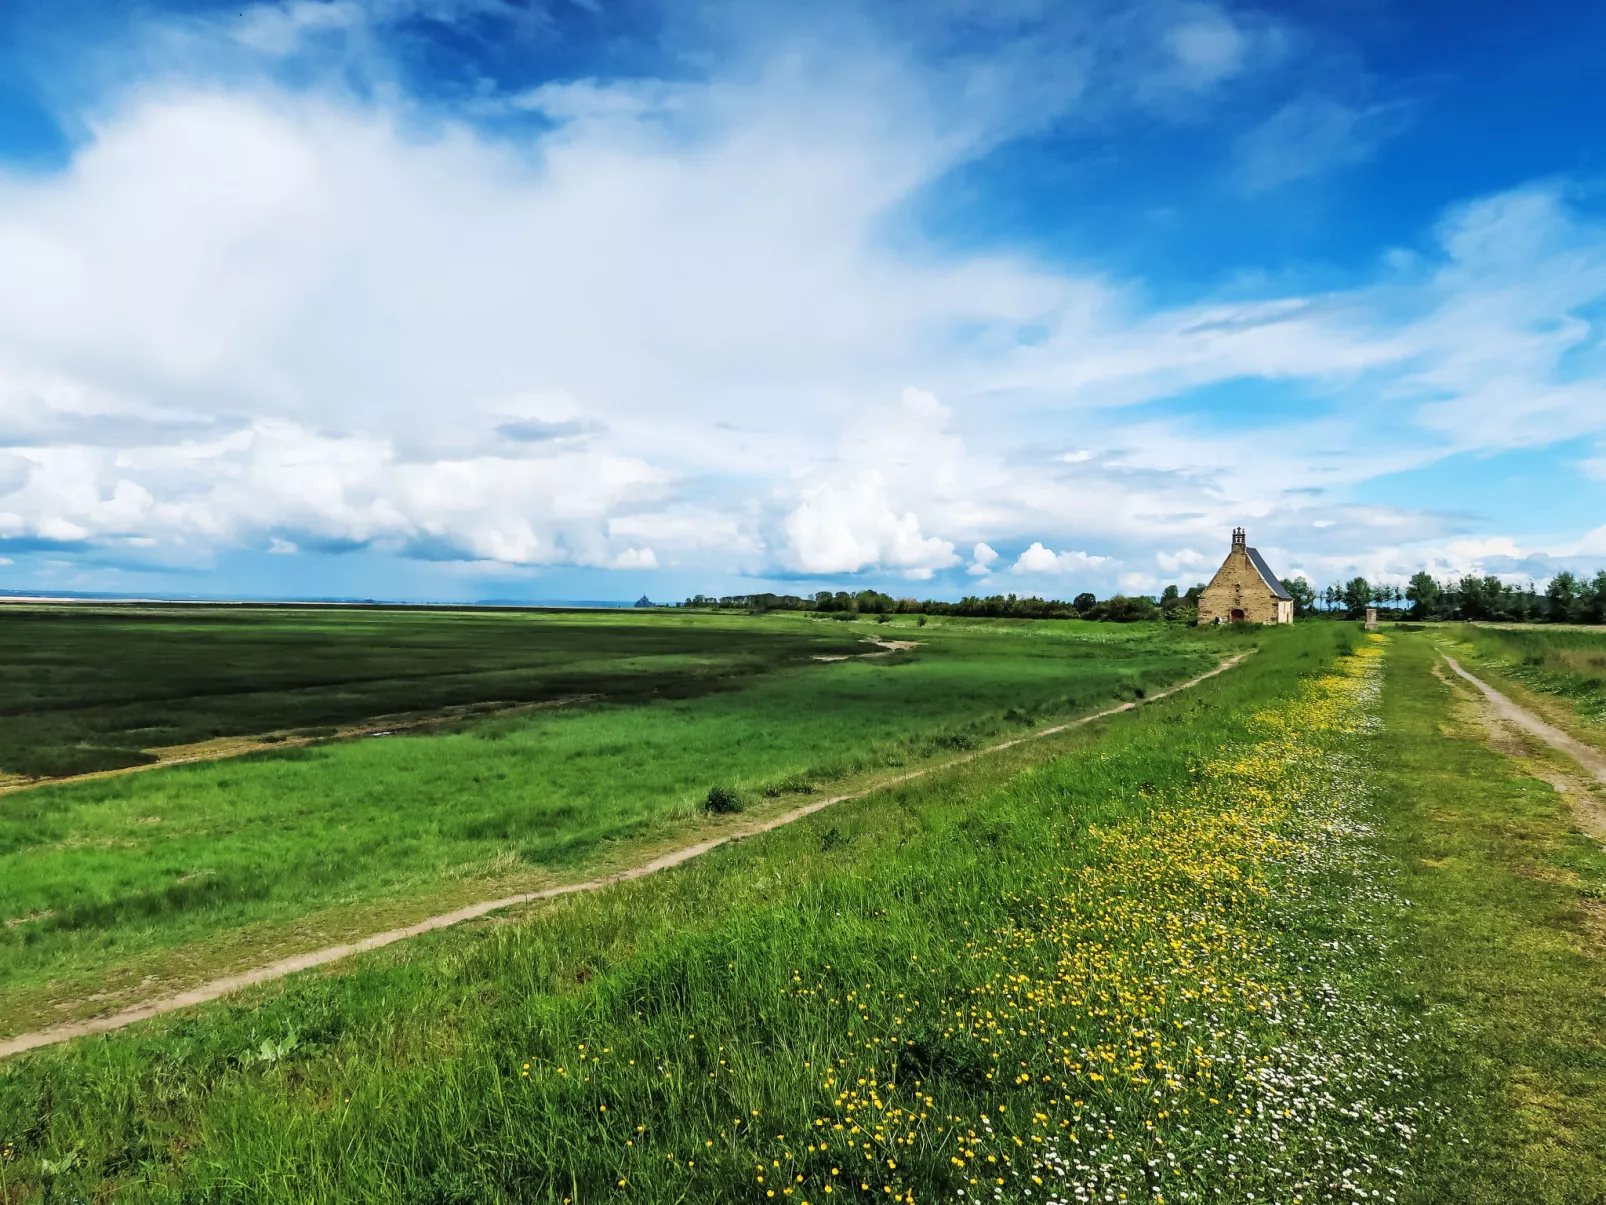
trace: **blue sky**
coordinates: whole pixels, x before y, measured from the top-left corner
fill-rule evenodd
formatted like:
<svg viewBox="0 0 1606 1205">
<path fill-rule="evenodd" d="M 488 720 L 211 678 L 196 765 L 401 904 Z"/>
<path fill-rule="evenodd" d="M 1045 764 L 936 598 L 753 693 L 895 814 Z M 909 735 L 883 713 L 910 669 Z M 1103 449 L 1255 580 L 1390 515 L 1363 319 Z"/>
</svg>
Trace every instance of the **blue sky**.
<svg viewBox="0 0 1606 1205">
<path fill-rule="evenodd" d="M 1321 6 L 1190 2 L 777 4 L 458 0 L 287 0 L 277 3 L 14 0 L 0 8 L 0 589 L 319 597 L 590 599 L 874 586 L 899 594 L 1147 592 L 1208 577 L 1238 523 L 1284 574 L 1401 581 L 1418 568 L 1534 579 L 1606 565 L 1606 211 L 1600 6 L 1344 2 Z"/>
</svg>

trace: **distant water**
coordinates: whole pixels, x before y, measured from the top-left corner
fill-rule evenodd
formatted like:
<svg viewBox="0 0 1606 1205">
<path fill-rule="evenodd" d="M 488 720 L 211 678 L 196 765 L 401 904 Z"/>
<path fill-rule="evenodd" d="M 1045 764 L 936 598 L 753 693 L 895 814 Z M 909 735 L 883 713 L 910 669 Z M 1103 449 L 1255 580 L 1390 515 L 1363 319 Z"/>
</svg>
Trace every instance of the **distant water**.
<svg viewBox="0 0 1606 1205">
<path fill-rule="evenodd" d="M 73 591 L 32 591 L 0 589 L 0 598 L 49 600 L 94 601 L 201 604 L 206 603 L 237 604 L 429 606 L 443 607 L 523 607 L 583 609 L 631 609 L 635 602 L 626 600 L 504 599 L 483 599 L 470 602 L 427 599 L 236 595 L 158 595 L 135 593 Z"/>
</svg>

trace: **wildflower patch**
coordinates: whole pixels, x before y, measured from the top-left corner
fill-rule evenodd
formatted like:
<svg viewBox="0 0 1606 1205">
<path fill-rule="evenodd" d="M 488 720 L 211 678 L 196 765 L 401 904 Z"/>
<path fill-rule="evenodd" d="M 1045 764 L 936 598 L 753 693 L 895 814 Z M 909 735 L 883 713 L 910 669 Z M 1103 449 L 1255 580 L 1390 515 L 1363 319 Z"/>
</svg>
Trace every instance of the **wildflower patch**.
<svg viewBox="0 0 1606 1205">
<path fill-rule="evenodd" d="M 1008 901 L 1009 923 L 946 945 L 940 955 L 885 982 L 833 995 L 828 975 L 794 991 L 838 1008 L 855 1040 L 820 1079 L 829 1101 L 812 1122 L 817 1142 L 788 1144 L 784 1197 L 811 1201 L 869 1194 L 901 1202 L 934 1198 L 1055 1202 L 1241 1200 L 1301 1202 L 1393 1200 L 1422 1109 L 1413 1091 L 1410 1026 L 1369 1004 L 1355 973 L 1382 954 L 1377 920 L 1393 903 L 1385 887 L 1370 881 L 1363 807 L 1367 783 L 1353 740 L 1375 725 L 1381 643 L 1376 637 L 1289 700 L 1255 715 L 1252 740 L 1202 761 L 1186 787 L 1164 794 L 1141 816 L 1064 837 L 1069 857 L 1029 870 Z M 934 1183 L 932 1153 L 944 1157 L 948 1183 Z M 760 1165 L 754 1185 L 774 1185 Z"/>
</svg>

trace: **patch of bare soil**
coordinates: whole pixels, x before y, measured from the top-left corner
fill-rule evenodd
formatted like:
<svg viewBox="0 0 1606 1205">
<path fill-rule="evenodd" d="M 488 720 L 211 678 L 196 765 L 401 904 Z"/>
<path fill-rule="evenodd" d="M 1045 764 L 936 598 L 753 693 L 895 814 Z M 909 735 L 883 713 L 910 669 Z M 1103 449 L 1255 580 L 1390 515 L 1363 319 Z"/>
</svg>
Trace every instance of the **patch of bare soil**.
<svg viewBox="0 0 1606 1205">
<path fill-rule="evenodd" d="M 1043 738 L 1147 705 L 1193 687 L 1236 666 L 1251 654 L 1247 652 L 1223 659 L 1217 667 L 1187 681 L 1149 695 L 1145 700 L 1129 702 L 883 780 L 868 788 L 813 801 L 773 818 L 737 827 L 720 836 L 677 849 L 639 865 L 599 878 L 477 903 L 356 941 L 307 952 L 202 984 L 185 991 L 145 1001 L 108 1014 L 63 1023 L 0 1041 L 0 1058 L 79 1037 L 112 1031 L 168 1012 L 204 1003 L 253 985 L 264 983 L 515 906 L 601 888 L 644 877 L 685 863 L 723 845 L 782 827 L 836 804 L 855 799 L 1033 740 Z"/>
<path fill-rule="evenodd" d="M 866 637 L 865 642 L 873 644 L 888 652 L 910 651 L 918 647 L 920 642 L 912 641 L 887 640 L 874 637 Z"/>
<path fill-rule="evenodd" d="M 864 659 L 884 657 L 893 653 L 910 651 L 918 647 L 920 642 L 910 641 L 885 640 L 871 636 L 863 637 L 863 642 L 878 646 L 880 652 L 857 654 L 817 654 L 812 656 L 813 660 L 821 662 L 837 662 L 858 659 Z"/>
<path fill-rule="evenodd" d="M 1606 946 L 1606 901 L 1598 900 L 1584 900 L 1582 904 L 1585 916 L 1584 928 L 1586 933 L 1598 943 Z"/>
</svg>

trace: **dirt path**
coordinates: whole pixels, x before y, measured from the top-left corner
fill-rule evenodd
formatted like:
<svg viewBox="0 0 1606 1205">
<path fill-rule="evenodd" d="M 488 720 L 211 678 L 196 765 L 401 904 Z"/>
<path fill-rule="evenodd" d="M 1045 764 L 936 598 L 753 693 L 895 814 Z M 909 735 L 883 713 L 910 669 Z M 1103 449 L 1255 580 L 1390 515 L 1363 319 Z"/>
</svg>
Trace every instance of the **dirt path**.
<svg viewBox="0 0 1606 1205">
<path fill-rule="evenodd" d="M 356 941 L 298 955 L 199 985 L 187 991 L 147 1001 L 103 1016 L 68 1022 L 0 1041 L 0 1058 L 79 1037 L 116 1030 L 154 1016 L 214 1000 L 241 989 L 283 977 L 511 907 L 599 889 L 650 875 L 685 863 L 723 845 L 788 825 L 833 805 L 855 799 L 1031 741 L 1047 737 L 1157 701 L 1193 687 L 1232 668 L 1251 655 L 1247 652 L 1223 660 L 1214 669 L 1140 700 L 1119 705 L 878 782 L 872 787 L 811 802 L 765 821 L 743 826 L 727 834 L 676 850 L 634 867 L 600 878 L 477 903 Z"/>
<path fill-rule="evenodd" d="M 885 657 L 897 652 L 911 651 L 919 646 L 920 642 L 888 640 L 870 636 L 863 638 L 862 642 L 878 646 L 882 651 L 874 653 L 852 654 L 817 654 L 812 656 L 812 660 L 823 662 L 840 662 L 849 660 Z"/>
<path fill-rule="evenodd" d="M 1594 778 L 1601 786 L 1606 786 L 1606 755 L 1548 723 L 1465 670 L 1451 655 L 1440 652 L 1454 673 L 1478 689 L 1498 719 L 1563 753 Z M 1606 841 L 1606 822 L 1587 798 L 1584 806 L 1575 808 L 1581 825 L 1602 841 Z M 1553 781 L 1552 785 L 1562 790 L 1561 784 Z"/>
</svg>

